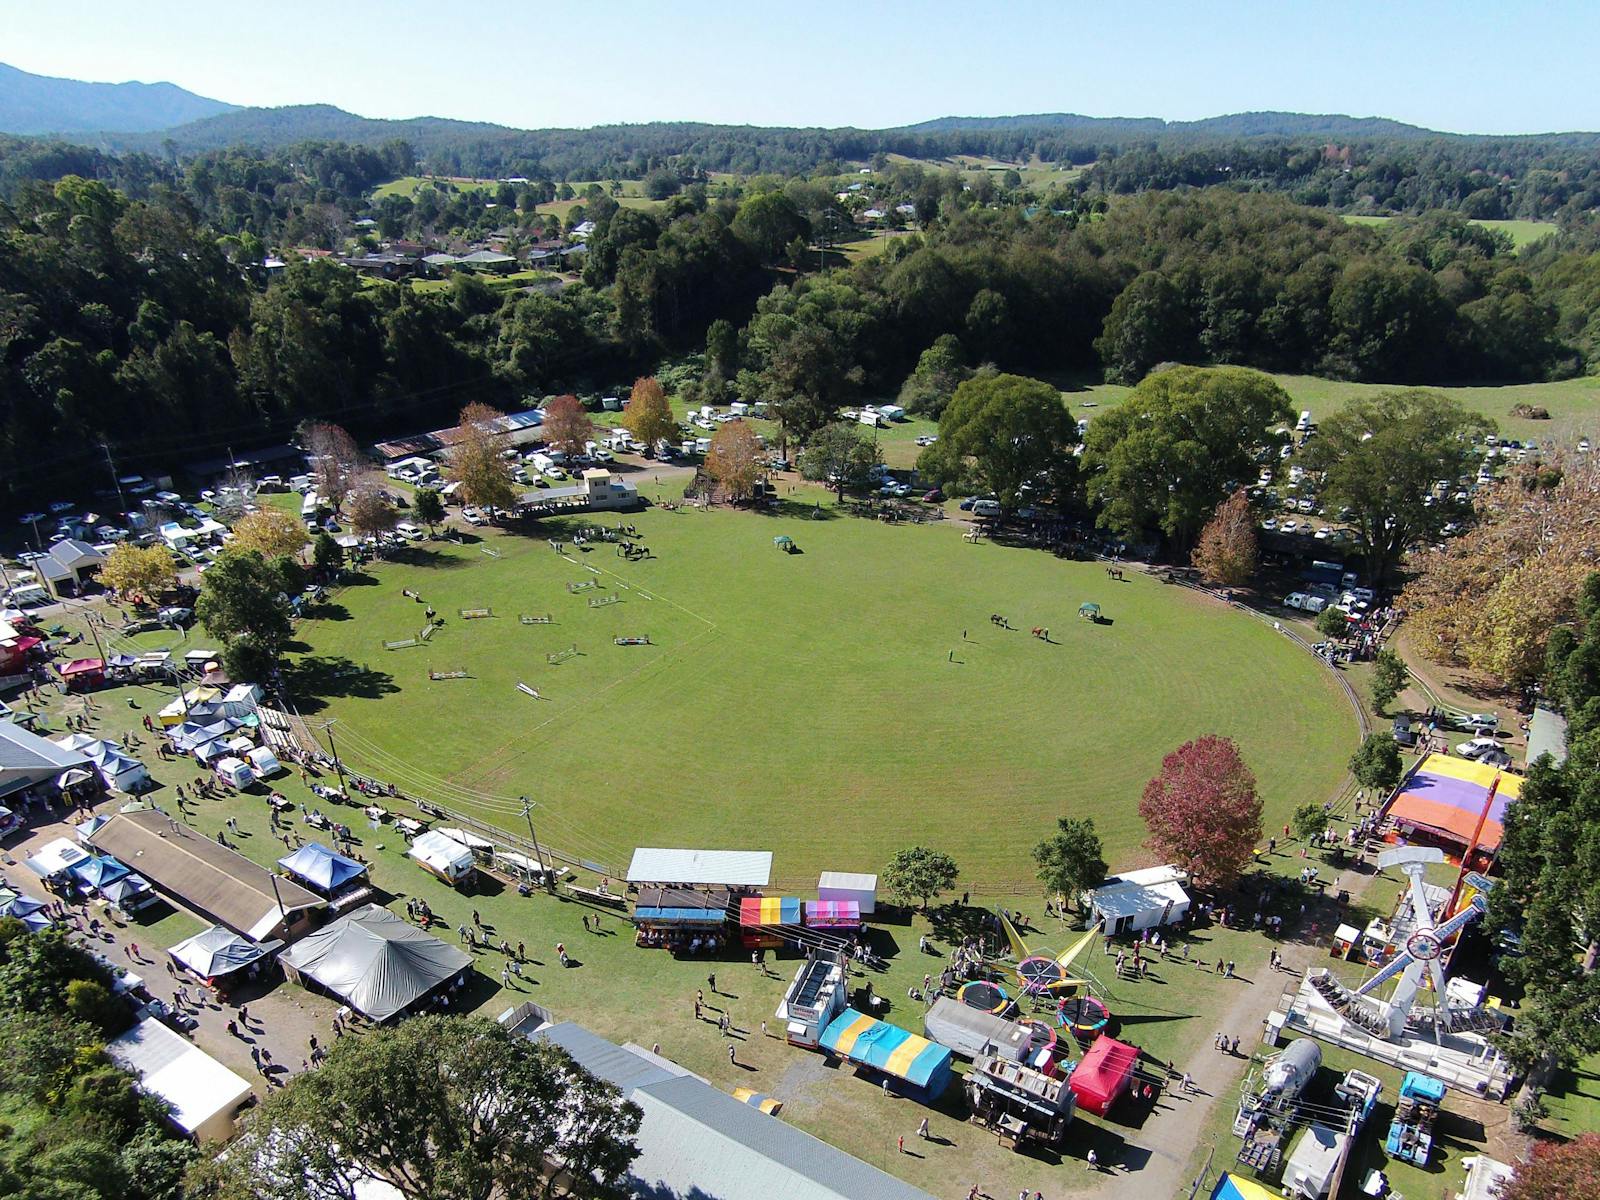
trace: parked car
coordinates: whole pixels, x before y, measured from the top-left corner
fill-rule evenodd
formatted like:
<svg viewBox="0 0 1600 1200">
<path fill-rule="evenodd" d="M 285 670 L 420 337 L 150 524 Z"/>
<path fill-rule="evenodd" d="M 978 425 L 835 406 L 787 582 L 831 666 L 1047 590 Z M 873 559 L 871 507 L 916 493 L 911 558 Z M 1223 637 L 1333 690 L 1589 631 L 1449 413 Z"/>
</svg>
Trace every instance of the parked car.
<svg viewBox="0 0 1600 1200">
<path fill-rule="evenodd" d="M 1455 748 L 1455 752 L 1462 757 L 1476 760 L 1492 751 L 1500 750 L 1499 743 L 1494 737 L 1480 736 L 1459 744 Z"/>
<path fill-rule="evenodd" d="M 1297 610 L 1303 609 L 1308 598 L 1304 593 L 1298 592 L 1294 592 L 1285 597 L 1282 603 L 1284 607 Z"/>
<path fill-rule="evenodd" d="M 943 502 L 944 496 L 942 490 L 936 487 L 926 492 L 922 497 L 924 502 L 933 503 Z"/>
<path fill-rule="evenodd" d="M 180 628 L 186 628 L 193 623 L 194 617 L 193 609 L 185 606 L 172 606 L 159 609 L 158 618 L 161 623 Z"/>
<path fill-rule="evenodd" d="M 409 541 L 419 541 L 425 537 L 425 531 L 413 523 L 407 522 L 400 522 L 395 527 L 395 533 Z"/>
<path fill-rule="evenodd" d="M 1410 748 L 1416 745 L 1418 737 L 1409 713 L 1401 713 L 1394 718 L 1392 728 L 1392 735 L 1395 743 L 1403 748 Z"/>
<path fill-rule="evenodd" d="M 470 505 L 463 508 L 462 513 L 463 518 L 470 524 L 474 526 L 481 526 L 487 524 L 487 518 L 479 508 Z"/>
</svg>

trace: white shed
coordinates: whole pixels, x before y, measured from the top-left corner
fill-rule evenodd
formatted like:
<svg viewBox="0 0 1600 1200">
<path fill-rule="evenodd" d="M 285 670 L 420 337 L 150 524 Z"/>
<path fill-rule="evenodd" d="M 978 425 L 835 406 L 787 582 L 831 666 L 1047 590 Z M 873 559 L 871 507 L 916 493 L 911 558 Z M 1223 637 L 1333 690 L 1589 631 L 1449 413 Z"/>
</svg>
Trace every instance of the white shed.
<svg viewBox="0 0 1600 1200">
<path fill-rule="evenodd" d="M 1120 934 L 1139 931 L 1182 920 L 1189 908 L 1190 898 L 1181 885 L 1188 876 L 1176 866 L 1167 865 L 1128 872 L 1111 877 L 1089 894 L 1090 910 L 1099 919 L 1106 934 Z"/>
<path fill-rule="evenodd" d="M 108 1055 L 119 1065 L 138 1076 L 140 1089 L 167 1102 L 171 1122 L 186 1134 L 201 1142 L 222 1142 L 233 1136 L 236 1111 L 253 1096 L 251 1084 L 154 1018 L 147 1018 L 105 1046 Z"/>
<path fill-rule="evenodd" d="M 822 872 L 819 877 L 818 892 L 819 899 L 825 901 L 853 901 L 857 903 L 861 914 L 866 915 L 874 912 L 878 878 L 876 874 L 864 873 L 834 872 Z"/>
</svg>

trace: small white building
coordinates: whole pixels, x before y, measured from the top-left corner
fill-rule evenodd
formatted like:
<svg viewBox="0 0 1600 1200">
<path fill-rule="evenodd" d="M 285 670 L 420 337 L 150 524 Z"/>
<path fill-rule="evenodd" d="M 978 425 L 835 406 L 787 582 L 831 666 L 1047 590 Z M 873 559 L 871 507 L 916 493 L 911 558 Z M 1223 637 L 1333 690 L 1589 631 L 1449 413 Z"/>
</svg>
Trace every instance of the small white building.
<svg viewBox="0 0 1600 1200">
<path fill-rule="evenodd" d="M 1167 865 L 1128 872 L 1112 876 L 1088 895 L 1089 909 L 1107 934 L 1114 935 L 1141 931 L 1181 920 L 1190 908 L 1190 898 L 1182 886 L 1187 874 L 1175 866 Z"/>
<path fill-rule="evenodd" d="M 105 1046 L 109 1058 L 138 1077 L 140 1089 L 167 1103 L 170 1121 L 182 1132 L 200 1142 L 222 1142 L 233 1136 L 237 1110 L 252 1097 L 251 1084 L 154 1018 L 148 1018 Z"/>
<path fill-rule="evenodd" d="M 855 901 L 862 916 L 874 913 L 878 878 L 876 874 L 868 873 L 829 872 L 820 873 L 818 885 L 818 898 L 823 901 Z"/>
</svg>

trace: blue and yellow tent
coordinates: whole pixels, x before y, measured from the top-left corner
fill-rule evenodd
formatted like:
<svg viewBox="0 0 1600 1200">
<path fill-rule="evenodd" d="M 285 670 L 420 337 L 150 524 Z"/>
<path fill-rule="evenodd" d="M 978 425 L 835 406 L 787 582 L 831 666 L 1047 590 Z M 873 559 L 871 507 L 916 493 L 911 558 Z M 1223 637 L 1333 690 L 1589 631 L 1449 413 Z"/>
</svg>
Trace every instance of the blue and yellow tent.
<svg viewBox="0 0 1600 1200">
<path fill-rule="evenodd" d="M 1220 1176 L 1209 1200 L 1281 1200 L 1272 1189 L 1252 1180 L 1225 1172 Z"/>
<path fill-rule="evenodd" d="M 870 1067 L 904 1083 L 908 1089 L 928 1099 L 938 1098 L 950 1081 L 952 1052 L 948 1047 L 911 1033 L 899 1027 L 847 1008 L 827 1026 L 820 1036 L 821 1048 L 856 1063 Z"/>
</svg>

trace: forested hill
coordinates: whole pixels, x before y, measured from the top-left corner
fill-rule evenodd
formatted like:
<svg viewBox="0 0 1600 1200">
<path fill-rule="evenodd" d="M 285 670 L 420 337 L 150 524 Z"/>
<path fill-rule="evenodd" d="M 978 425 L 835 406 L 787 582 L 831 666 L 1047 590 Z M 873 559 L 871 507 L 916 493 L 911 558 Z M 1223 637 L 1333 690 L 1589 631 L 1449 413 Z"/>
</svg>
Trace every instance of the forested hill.
<svg viewBox="0 0 1600 1200">
<path fill-rule="evenodd" d="M 232 110 L 234 106 L 193 93 L 170 83 L 97 83 L 38 75 L 0 63 L 0 131 L 19 134 L 82 133 L 93 131 L 137 132 L 167 129 Z"/>
<path fill-rule="evenodd" d="M 903 131 L 934 133 L 975 130 L 1070 130 L 1104 138 L 1133 136 L 1154 139 L 1169 137 L 1226 139 L 1246 137 L 1273 137 L 1290 138 L 1312 136 L 1346 139 L 1390 138 L 1418 139 L 1453 136 L 1386 118 L 1360 118 L 1339 114 L 1311 114 L 1265 111 L 1232 114 L 1191 121 L 1168 121 L 1157 118 L 1100 118 L 1067 113 L 1035 114 L 992 117 L 943 117 L 906 126 Z"/>
</svg>

